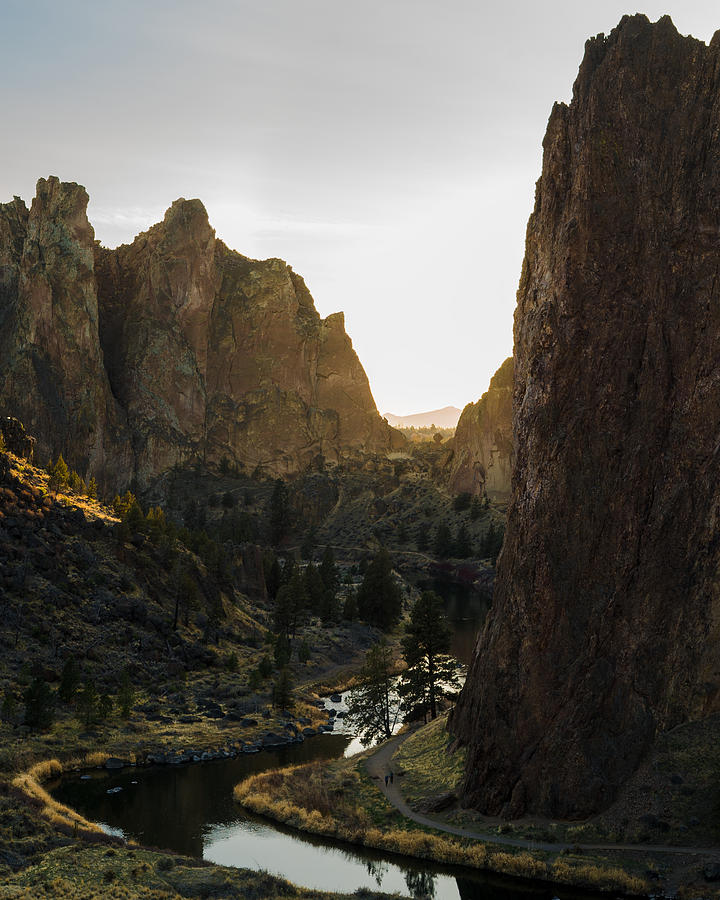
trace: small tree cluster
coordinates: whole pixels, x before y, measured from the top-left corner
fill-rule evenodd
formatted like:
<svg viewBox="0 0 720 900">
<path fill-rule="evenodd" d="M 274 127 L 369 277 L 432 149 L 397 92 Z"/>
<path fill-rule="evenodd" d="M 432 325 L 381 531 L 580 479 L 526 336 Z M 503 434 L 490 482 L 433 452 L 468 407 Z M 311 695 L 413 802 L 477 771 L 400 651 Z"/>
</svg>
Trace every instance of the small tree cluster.
<svg viewBox="0 0 720 900">
<path fill-rule="evenodd" d="M 55 463 L 51 461 L 47 468 L 49 479 L 48 486 L 50 490 L 56 492 L 62 489 L 67 489 L 78 495 L 86 496 L 91 499 L 96 499 L 98 491 L 95 478 L 91 477 L 87 483 L 75 470 L 70 469 L 60 453 Z"/>
</svg>

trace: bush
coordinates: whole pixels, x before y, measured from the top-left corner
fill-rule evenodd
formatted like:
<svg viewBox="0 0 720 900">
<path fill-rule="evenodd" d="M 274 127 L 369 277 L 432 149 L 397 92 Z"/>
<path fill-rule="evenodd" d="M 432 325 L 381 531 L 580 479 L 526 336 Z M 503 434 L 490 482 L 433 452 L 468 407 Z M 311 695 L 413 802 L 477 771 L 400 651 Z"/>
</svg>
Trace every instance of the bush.
<svg viewBox="0 0 720 900">
<path fill-rule="evenodd" d="M 462 492 L 455 497 L 453 503 L 453 507 L 455 511 L 460 512 L 470 508 L 472 501 L 472 495 L 468 492 Z"/>
</svg>

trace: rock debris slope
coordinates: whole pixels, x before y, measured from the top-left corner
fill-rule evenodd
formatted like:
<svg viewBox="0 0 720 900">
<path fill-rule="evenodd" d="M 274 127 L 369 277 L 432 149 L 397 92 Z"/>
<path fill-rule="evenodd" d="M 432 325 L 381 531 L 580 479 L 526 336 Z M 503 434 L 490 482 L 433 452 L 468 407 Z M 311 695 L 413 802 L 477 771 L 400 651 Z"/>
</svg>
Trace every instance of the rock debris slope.
<svg viewBox="0 0 720 900">
<path fill-rule="evenodd" d="M 230 250 L 216 237 L 200 200 L 176 200 L 161 221 L 129 244 L 110 251 L 96 243 L 86 215 L 87 195 L 83 187 L 51 178 L 39 180 L 37 196 L 29 212 L 19 198 L 0 207 L 0 348 L 3 359 L 0 409 L 20 418 L 37 437 L 39 458 L 62 452 L 82 474 L 93 474 L 107 486 L 122 486 L 134 478 L 140 486 L 175 464 L 218 463 L 221 458 L 274 474 L 292 474 L 320 457 L 333 462 L 353 453 L 384 453 L 404 443 L 378 414 L 366 376 L 346 334 L 341 312 L 321 320 L 303 280 L 280 260 L 255 261 Z"/>
<path fill-rule="evenodd" d="M 450 727 L 469 746 L 464 801 L 489 813 L 583 817 L 609 804 L 625 779 L 634 771 L 659 731 L 718 710 L 720 697 L 720 203 L 720 32 L 709 45 L 678 34 L 668 16 L 653 24 L 641 16 L 625 17 L 611 34 L 588 40 L 570 104 L 554 106 L 544 141 L 543 169 L 529 226 L 515 320 L 514 465 L 511 505 L 493 605 Z"/>
</svg>

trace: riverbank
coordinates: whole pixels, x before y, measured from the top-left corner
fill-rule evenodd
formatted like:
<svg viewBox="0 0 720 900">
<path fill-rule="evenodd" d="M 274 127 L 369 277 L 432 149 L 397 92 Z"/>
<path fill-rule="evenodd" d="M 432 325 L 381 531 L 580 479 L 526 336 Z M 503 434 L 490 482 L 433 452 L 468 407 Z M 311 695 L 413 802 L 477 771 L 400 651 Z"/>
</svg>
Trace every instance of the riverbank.
<svg viewBox="0 0 720 900">
<path fill-rule="evenodd" d="M 470 866 L 501 874 L 597 891 L 620 891 L 626 895 L 659 894 L 681 897 L 719 897 L 720 892 L 707 878 L 713 878 L 720 858 L 714 847 L 665 847 L 651 843 L 632 846 L 616 843 L 562 843 L 554 832 L 555 823 L 504 823 L 475 816 L 473 829 L 467 826 L 468 814 L 458 810 L 455 793 L 463 767 L 461 755 L 448 753 L 449 738 L 440 720 L 405 738 L 396 738 L 372 752 L 323 766 L 303 766 L 255 776 L 236 786 L 235 798 L 242 806 L 287 825 L 338 840 L 437 861 Z M 394 771 L 394 784 L 385 789 L 383 771 Z M 522 837 L 523 826 L 537 831 L 535 837 Z M 454 823 L 458 817 L 465 818 L 464 828 Z M 546 841 L 536 836 L 544 829 Z"/>
<path fill-rule="evenodd" d="M 0 780 L 0 896 L 39 896 L 22 892 L 31 884 L 55 884 L 49 896 L 71 893 L 72 865 L 68 873 L 65 863 L 74 857 L 58 852 L 71 846 L 92 867 L 109 845 L 124 859 L 123 841 L 108 836 L 93 822 L 52 798 L 45 785 L 65 774 L 104 769 L 111 771 L 122 766 L 164 765 L 168 768 L 187 763 L 224 760 L 315 740 L 334 728 L 328 710 L 322 709 L 313 684 L 305 684 L 298 692 L 302 696 L 289 711 L 265 706 L 252 715 L 236 716 L 225 700 L 232 695 L 232 673 L 224 678 L 227 694 L 220 684 L 215 708 L 205 707 L 190 714 L 187 703 L 181 713 L 175 696 L 157 695 L 149 699 L 141 697 L 127 720 L 115 718 L 96 729 L 84 730 L 77 719 L 66 717 L 55 722 L 51 731 L 34 733 L 18 728 L 3 746 L 3 770 Z M 164 892 L 172 889 L 165 872 L 157 868 L 168 854 L 151 853 L 142 879 L 127 879 L 128 866 L 123 864 L 107 883 L 97 873 L 116 871 L 111 867 L 98 868 L 88 883 L 96 883 L 97 897 L 115 896 L 109 889 L 120 890 L 119 897 L 148 897 L 149 886 L 162 883 Z M 255 873 L 215 867 L 224 874 L 204 873 L 198 884 L 198 896 L 205 896 L 215 883 L 226 883 L 249 897 L 319 896 L 317 892 L 293 888 L 280 879 L 270 893 L 266 891 L 268 883 Z M 339 677 L 345 679 L 353 667 L 344 666 L 340 669 L 329 668 L 324 675 L 331 684 Z M 197 860 L 176 858 L 175 869 L 196 872 Z M 199 685 L 187 686 L 186 695 L 202 696 L 210 686 L 203 678 Z"/>
<path fill-rule="evenodd" d="M 167 900 L 183 897 L 236 896 L 251 898 L 320 898 L 342 900 L 350 895 L 302 888 L 265 872 L 210 864 L 198 859 L 169 851 L 154 850 L 106 833 L 99 827 L 50 795 L 45 785 L 67 773 L 107 767 L 106 754 L 95 753 L 86 757 L 68 759 L 64 764 L 56 760 L 39 763 L 8 781 L 0 781 L 0 898 L 64 897 L 91 900 L 103 898 L 148 898 Z M 363 896 L 381 898 L 389 895 L 369 891 Z"/>
</svg>

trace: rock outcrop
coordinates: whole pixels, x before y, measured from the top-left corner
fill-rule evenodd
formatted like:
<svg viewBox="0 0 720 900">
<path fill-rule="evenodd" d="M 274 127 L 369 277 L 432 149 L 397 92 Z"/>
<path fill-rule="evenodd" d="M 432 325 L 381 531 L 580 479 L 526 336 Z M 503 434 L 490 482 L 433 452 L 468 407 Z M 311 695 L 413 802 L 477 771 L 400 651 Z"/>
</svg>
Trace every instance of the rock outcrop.
<svg viewBox="0 0 720 900">
<path fill-rule="evenodd" d="M 511 487 L 512 449 L 512 419 L 513 359 L 509 358 L 505 361 L 492 378 L 488 389 L 476 403 L 469 404 L 464 408 L 457 425 L 453 443 L 453 454 L 449 482 L 450 489 L 456 493 L 467 492 L 477 495 L 487 494 L 491 499 L 504 500 L 509 498 Z"/>
<path fill-rule="evenodd" d="M 281 260 L 255 261 L 230 250 L 216 237 L 200 200 L 177 200 L 162 220 L 130 244 L 111 251 L 96 244 L 86 216 L 87 195 L 83 187 L 52 178 L 38 182 L 38 194 L 29 212 L 20 199 L 0 207 L 0 350 L 3 360 L 0 411 L 20 417 L 37 438 L 40 459 L 61 453 L 84 475 L 94 475 L 104 487 L 122 487 L 132 480 L 141 486 L 176 464 L 233 462 L 275 474 L 297 473 L 319 458 L 332 462 L 354 453 L 384 453 L 404 443 L 379 415 L 365 374 L 345 330 L 341 312 L 321 320 L 303 280 Z"/>
<path fill-rule="evenodd" d="M 653 25 L 643 16 L 625 17 L 611 34 L 588 41 L 570 105 L 554 106 L 545 136 L 543 169 L 530 222 L 515 319 L 514 448 L 513 492 L 492 607 L 450 728 L 469 748 L 463 801 L 488 813 L 516 816 L 526 813 L 579 817 L 606 806 L 639 763 L 659 731 L 718 710 L 720 696 L 720 282 L 720 32 L 709 45 L 679 35 L 667 16 Z"/>
<path fill-rule="evenodd" d="M 108 447 L 112 448 L 114 469 L 129 476 L 129 447 L 122 434 L 124 416 L 111 394 L 105 373 L 98 335 L 98 307 L 94 273 L 94 233 L 86 215 L 88 197 L 83 186 L 62 183 L 52 178 L 38 180 L 37 193 L 29 212 L 20 198 L 0 206 L 0 356 L 3 377 L 0 386 L 0 412 L 18 417 L 37 440 L 36 451 L 41 460 L 60 450 L 66 452 L 80 472 L 104 472 Z"/>
</svg>

